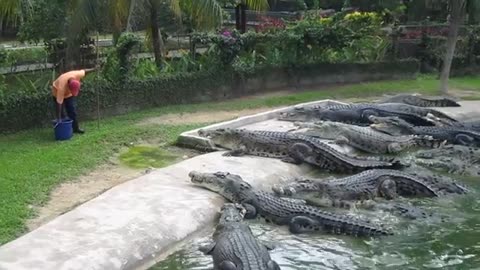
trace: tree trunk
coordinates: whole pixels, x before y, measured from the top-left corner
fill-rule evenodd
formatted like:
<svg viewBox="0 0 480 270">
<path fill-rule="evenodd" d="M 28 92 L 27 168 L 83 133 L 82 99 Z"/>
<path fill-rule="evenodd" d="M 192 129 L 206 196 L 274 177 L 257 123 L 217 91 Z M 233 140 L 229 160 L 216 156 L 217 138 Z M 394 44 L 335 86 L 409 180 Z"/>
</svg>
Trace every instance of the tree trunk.
<svg viewBox="0 0 480 270">
<path fill-rule="evenodd" d="M 162 52 L 161 47 L 163 42 L 162 41 L 160 35 L 160 31 L 158 21 L 158 11 L 155 4 L 154 6 L 151 0 L 150 15 L 150 20 L 152 31 L 152 35 L 153 47 L 156 65 L 160 67 L 162 63 Z"/>
<path fill-rule="evenodd" d="M 468 23 L 469 25 L 473 25 L 477 24 L 478 9 L 480 2 L 479 0 L 467 0 L 466 3 L 466 8 L 468 15 Z"/>
<path fill-rule="evenodd" d="M 3 21 L 4 21 L 2 17 L 0 17 L 0 37 L 4 36 L 3 35 Z"/>
<path fill-rule="evenodd" d="M 440 90 L 442 94 L 448 94 L 448 83 L 452 62 L 454 55 L 457 39 L 458 35 L 459 27 L 463 20 L 465 5 L 465 0 L 450 0 L 450 8 L 451 6 L 450 16 L 449 31 L 446 44 L 446 50 L 443 61 L 443 66 L 440 78 Z"/>
<path fill-rule="evenodd" d="M 158 32 L 158 34 L 160 38 L 159 39 L 160 47 L 160 51 L 162 58 L 165 58 L 166 56 L 166 47 L 164 42 L 163 40 L 162 31 L 159 27 Z"/>
<path fill-rule="evenodd" d="M 240 32 L 243 33 L 247 32 L 246 31 L 247 20 L 246 15 L 246 8 L 247 8 L 246 4 L 241 3 L 243 4 L 240 5 L 241 17 L 241 28 Z"/>
<path fill-rule="evenodd" d="M 137 0 L 130 0 L 129 14 L 128 15 L 126 31 L 128 32 L 132 32 L 133 30 L 133 17 L 135 12 L 136 4 Z"/>
<path fill-rule="evenodd" d="M 236 5 L 235 8 L 235 18 L 236 26 L 236 30 L 240 31 L 241 25 L 240 7 L 240 6 L 241 5 Z"/>
</svg>

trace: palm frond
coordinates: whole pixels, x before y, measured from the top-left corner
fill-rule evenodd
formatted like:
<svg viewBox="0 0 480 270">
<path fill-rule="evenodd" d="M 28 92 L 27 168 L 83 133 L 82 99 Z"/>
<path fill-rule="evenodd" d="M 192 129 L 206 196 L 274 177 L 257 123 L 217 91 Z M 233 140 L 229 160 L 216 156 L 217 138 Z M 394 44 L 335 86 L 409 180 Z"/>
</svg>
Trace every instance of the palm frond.
<svg viewBox="0 0 480 270">
<path fill-rule="evenodd" d="M 32 0 L 1 0 L 0 7 L 0 17 L 2 17 L 9 21 L 13 22 L 17 22 L 18 17 L 22 15 L 22 10 L 24 10 L 28 12 L 31 10 L 32 4 Z M 24 14 L 27 15 L 29 14 Z"/>
<path fill-rule="evenodd" d="M 268 1 L 269 0 L 245 0 L 245 3 L 250 9 L 258 11 L 262 11 L 267 10 L 269 6 Z"/>
<path fill-rule="evenodd" d="M 215 0 L 192 0 L 190 14 L 196 25 L 200 28 L 211 28 L 222 24 L 222 13 L 223 9 L 219 2 Z"/>
<path fill-rule="evenodd" d="M 112 27 L 117 30 L 120 31 L 125 28 L 128 18 L 131 0 L 108 0 L 107 6 L 108 6 L 109 17 Z"/>
</svg>

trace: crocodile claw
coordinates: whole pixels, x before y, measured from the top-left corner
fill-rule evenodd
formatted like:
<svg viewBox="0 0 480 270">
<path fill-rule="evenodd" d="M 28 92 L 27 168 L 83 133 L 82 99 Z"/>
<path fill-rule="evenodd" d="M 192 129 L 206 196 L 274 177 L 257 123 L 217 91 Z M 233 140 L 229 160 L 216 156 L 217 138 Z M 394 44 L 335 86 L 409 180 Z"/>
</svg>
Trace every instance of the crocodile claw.
<svg viewBox="0 0 480 270">
<path fill-rule="evenodd" d="M 279 185 L 275 185 L 272 187 L 272 191 L 276 194 L 278 195 L 289 196 L 293 196 L 296 192 L 296 191 L 293 187 L 289 187 L 285 188 L 283 186 Z"/>
</svg>

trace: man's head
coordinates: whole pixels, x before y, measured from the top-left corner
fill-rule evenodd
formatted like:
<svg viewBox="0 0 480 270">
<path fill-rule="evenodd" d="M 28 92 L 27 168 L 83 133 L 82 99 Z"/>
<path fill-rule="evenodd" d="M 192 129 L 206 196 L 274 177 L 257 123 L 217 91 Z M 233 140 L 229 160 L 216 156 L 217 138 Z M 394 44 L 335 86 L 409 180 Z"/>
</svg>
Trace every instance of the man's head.
<svg viewBox="0 0 480 270">
<path fill-rule="evenodd" d="M 77 96 L 79 93 L 81 84 L 80 81 L 73 78 L 72 78 L 68 80 L 68 86 L 73 96 Z"/>
</svg>

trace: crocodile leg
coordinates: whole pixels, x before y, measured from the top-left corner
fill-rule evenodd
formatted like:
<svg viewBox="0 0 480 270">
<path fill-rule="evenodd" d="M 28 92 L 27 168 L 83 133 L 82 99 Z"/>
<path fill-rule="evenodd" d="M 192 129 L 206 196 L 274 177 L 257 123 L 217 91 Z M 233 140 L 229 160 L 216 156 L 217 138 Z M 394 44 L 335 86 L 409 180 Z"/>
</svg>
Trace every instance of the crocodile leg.
<svg viewBox="0 0 480 270">
<path fill-rule="evenodd" d="M 295 164 L 301 164 L 307 157 L 313 153 L 313 149 L 307 145 L 303 143 L 295 143 L 289 148 L 290 157 L 284 158 L 283 157 L 282 161 Z"/>
<path fill-rule="evenodd" d="M 258 215 L 257 208 L 256 210 L 255 206 L 246 202 L 245 201 L 242 205 L 246 210 L 246 212 L 244 218 L 247 219 L 255 219 Z"/>
<path fill-rule="evenodd" d="M 318 221 L 306 216 L 297 216 L 293 218 L 292 218 L 289 224 L 289 231 L 293 234 L 297 234 L 315 231 L 319 231 L 322 226 Z"/>
<path fill-rule="evenodd" d="M 227 153 L 222 154 L 222 156 L 242 156 L 246 154 L 247 153 L 247 149 L 245 145 L 240 145 L 238 149 L 234 149 L 230 151 L 225 152 Z"/>
<path fill-rule="evenodd" d="M 455 142 L 459 143 L 459 144 L 467 146 L 472 144 L 474 142 L 474 138 L 465 134 L 457 134 L 455 137 Z"/>
<path fill-rule="evenodd" d="M 219 265 L 219 270 L 238 270 L 237 266 L 231 261 L 230 261 L 224 260 L 226 261 L 222 261 Z"/>
<path fill-rule="evenodd" d="M 363 110 L 361 113 L 361 117 L 364 119 L 370 120 L 370 116 L 379 116 L 377 112 L 376 111 L 367 109 L 368 110 Z"/>
<path fill-rule="evenodd" d="M 393 199 L 397 197 L 398 197 L 396 182 L 389 177 L 388 176 L 384 176 L 379 178 L 378 194 L 386 199 Z"/>
<path fill-rule="evenodd" d="M 211 251 L 212 253 L 216 245 L 216 242 L 213 241 L 209 243 L 201 246 L 199 247 L 199 251 L 200 251 L 205 255 L 211 255 Z"/>
<path fill-rule="evenodd" d="M 389 153 L 398 153 L 404 150 L 405 146 L 404 148 L 401 144 L 394 142 L 395 143 L 390 143 L 387 147 L 388 154 Z"/>
<path fill-rule="evenodd" d="M 334 142 L 337 144 L 342 145 L 349 144 L 350 140 L 349 142 L 349 139 L 344 136 L 341 135 L 335 139 Z"/>
</svg>

